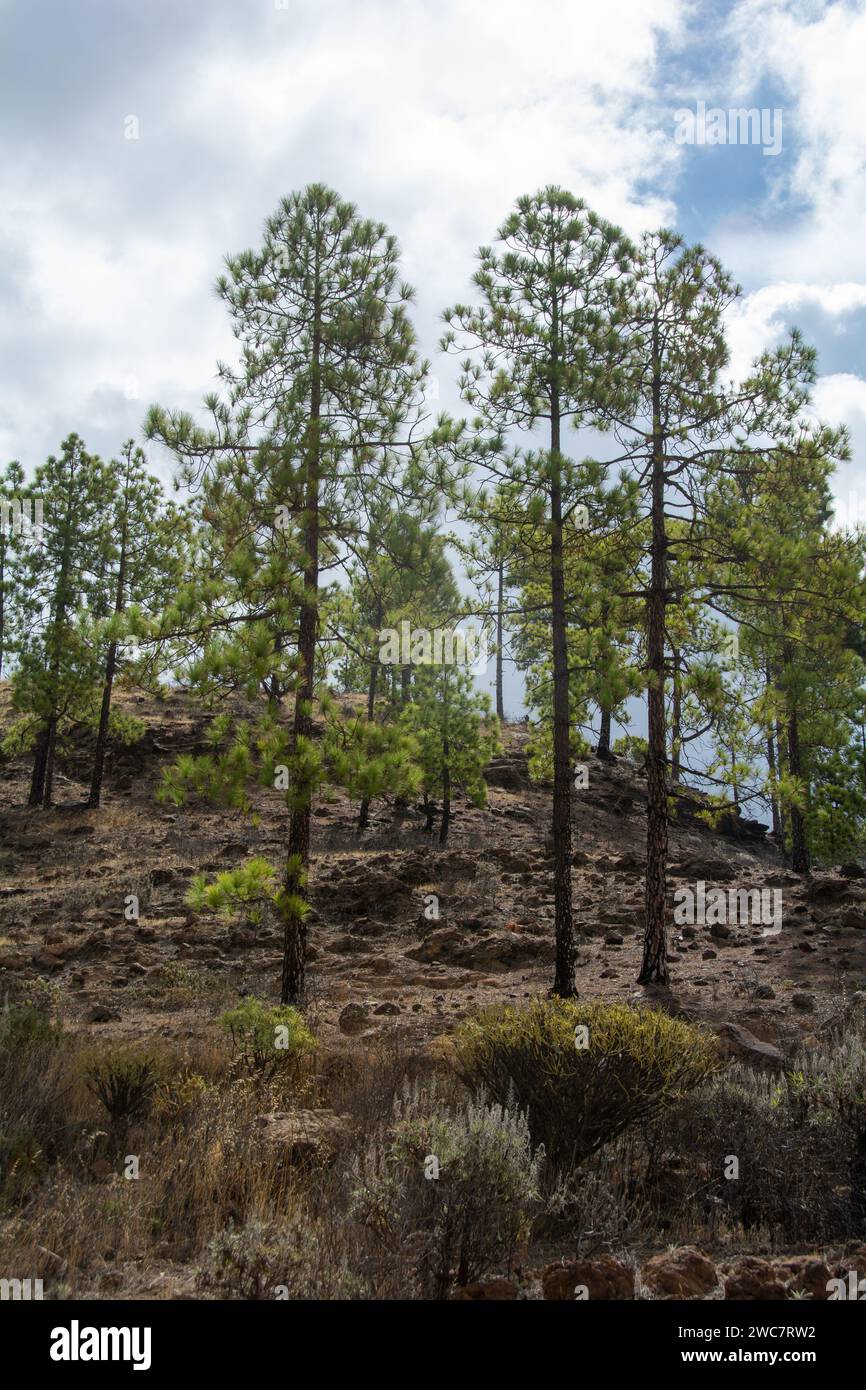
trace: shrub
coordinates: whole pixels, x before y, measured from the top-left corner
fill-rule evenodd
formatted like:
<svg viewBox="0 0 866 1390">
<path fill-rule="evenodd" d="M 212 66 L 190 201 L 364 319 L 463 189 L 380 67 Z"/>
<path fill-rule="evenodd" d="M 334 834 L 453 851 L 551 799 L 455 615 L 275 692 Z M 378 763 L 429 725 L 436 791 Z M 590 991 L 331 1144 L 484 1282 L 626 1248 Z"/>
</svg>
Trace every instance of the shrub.
<svg viewBox="0 0 866 1390">
<path fill-rule="evenodd" d="M 302 1057 L 315 1049 L 316 1043 L 301 1014 L 292 1006 L 268 1006 L 252 997 L 220 1016 L 220 1025 L 231 1037 L 236 1059 L 250 1075 L 270 1078 L 276 1071 L 289 1066 L 295 1066 Z"/>
<path fill-rule="evenodd" d="M 221 872 L 210 883 L 204 874 L 194 876 L 186 897 L 187 905 L 196 911 L 214 911 L 230 919 L 241 915 L 257 927 L 262 922 L 267 904 L 274 902 L 276 873 L 273 864 L 261 857 L 254 857 L 234 869 Z"/>
<path fill-rule="evenodd" d="M 455 1036 L 457 1069 L 470 1088 L 482 1088 L 501 1104 L 515 1104 L 527 1112 L 533 1142 L 543 1143 L 553 1162 L 563 1168 L 578 1164 L 632 1124 L 646 1120 L 712 1075 L 719 1065 L 715 1040 L 691 1025 L 659 1012 L 597 1002 L 583 1003 L 555 999 L 534 1001 L 528 1008 L 496 1007 L 465 1023 Z"/>
<path fill-rule="evenodd" d="M 141 1056 L 134 1052 L 119 1051 L 89 1063 L 86 1069 L 87 1087 L 101 1102 L 115 1128 L 121 1131 L 147 1113 L 159 1079 L 156 1063 L 151 1056 Z"/>
<path fill-rule="evenodd" d="M 860 1238 L 866 1233 L 866 1039 L 861 1022 L 806 1053 L 787 1073 L 771 1077 L 736 1063 L 698 1098 L 696 1104 L 671 1116 L 666 1138 L 669 1145 L 677 1145 L 702 1176 L 697 1195 L 704 1207 L 747 1229 L 763 1228 L 787 1242 L 813 1242 Z M 724 1180 L 725 1163 L 730 1155 L 739 1160 L 738 1181 Z"/>
<path fill-rule="evenodd" d="M 290 1218 L 279 1223 L 252 1220 L 240 1229 L 221 1231 L 210 1241 L 197 1276 L 197 1287 L 217 1297 L 248 1300 L 332 1298 L 351 1297 L 361 1290 L 361 1281 L 353 1278 L 344 1267 L 341 1258 L 334 1259 L 327 1240 L 322 1240 L 316 1223 L 306 1216 L 300 1219 Z"/>
<path fill-rule="evenodd" d="M 354 1215 L 395 1260 L 407 1261 L 407 1279 L 416 1285 L 402 1293 L 443 1299 L 454 1281 L 461 1285 L 481 1277 L 496 1261 L 511 1262 L 517 1245 L 527 1238 L 539 1194 L 539 1176 L 544 1154 L 533 1151 L 525 1117 L 482 1099 L 452 1109 L 436 1092 L 435 1084 L 424 1090 L 418 1082 L 407 1085 L 395 1104 L 392 1123 L 383 1136 L 376 1137 L 354 1161 L 351 1202 Z"/>
<path fill-rule="evenodd" d="M 9 1051 L 17 1049 L 57 1044 L 61 1041 L 63 1034 L 62 1028 L 49 1014 L 30 1003 L 10 1005 L 0 1012 L 0 1048 Z"/>
</svg>

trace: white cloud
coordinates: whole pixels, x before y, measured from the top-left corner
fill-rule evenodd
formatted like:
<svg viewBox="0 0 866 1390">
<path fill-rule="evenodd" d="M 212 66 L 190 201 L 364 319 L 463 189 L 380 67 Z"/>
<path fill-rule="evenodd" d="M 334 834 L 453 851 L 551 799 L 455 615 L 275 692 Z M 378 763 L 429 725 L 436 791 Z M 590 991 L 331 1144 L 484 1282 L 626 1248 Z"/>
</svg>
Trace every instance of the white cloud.
<svg viewBox="0 0 866 1390">
<path fill-rule="evenodd" d="M 228 319 L 211 292 L 223 255 L 253 243 L 280 196 L 315 178 L 330 183 L 368 214 L 385 220 L 402 241 L 407 276 L 419 287 L 417 324 L 424 352 L 434 354 L 441 308 L 467 293 L 476 245 L 489 241 L 519 194 L 560 181 L 631 233 L 672 218 L 675 210 L 664 194 L 647 194 L 647 178 L 672 173 L 683 153 L 657 128 L 658 44 L 681 36 L 685 0 L 613 0 L 604 8 L 577 6 L 569 0 L 538 0 L 531 10 L 517 0 L 427 0 L 306 3 L 277 10 L 271 0 L 247 0 L 247 4 L 209 9 L 206 23 L 184 29 L 180 50 L 147 29 L 147 66 L 123 67 L 93 24 L 81 40 L 88 71 L 76 77 L 74 107 L 65 99 L 58 122 L 33 135 L 35 119 L 16 111 L 28 140 L 26 155 L 10 149 L 0 222 L 0 242 L 27 310 L 13 330 L 0 328 L 0 340 L 12 360 L 11 405 L 0 425 L 0 456 L 18 455 L 31 466 L 71 428 L 105 452 L 138 427 L 149 400 L 189 407 L 212 385 L 215 360 L 233 355 Z M 141 119 L 140 140 L 123 140 L 123 118 L 131 111 Z M 67 55 L 51 51 L 49 34 L 39 53 L 68 74 Z M 143 24 L 142 11 L 130 4 L 128 23 Z"/>
<path fill-rule="evenodd" d="M 838 318 L 866 307 L 866 283 L 849 282 L 822 284 L 795 282 L 780 282 L 765 286 L 735 302 L 728 314 L 728 336 L 731 353 L 732 374 L 737 378 L 745 375 L 754 359 L 760 352 L 774 344 L 792 326 L 796 325 L 798 310 L 816 308 L 831 316 Z"/>
</svg>

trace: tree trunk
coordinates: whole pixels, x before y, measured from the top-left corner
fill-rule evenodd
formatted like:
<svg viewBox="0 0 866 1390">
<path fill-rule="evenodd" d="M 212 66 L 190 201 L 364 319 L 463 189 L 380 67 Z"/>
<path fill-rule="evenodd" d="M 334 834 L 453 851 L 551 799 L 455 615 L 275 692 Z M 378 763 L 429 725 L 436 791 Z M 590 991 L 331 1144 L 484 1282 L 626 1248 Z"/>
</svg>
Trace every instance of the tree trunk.
<svg viewBox="0 0 866 1390">
<path fill-rule="evenodd" d="M 442 774 L 442 810 L 440 827 L 439 842 L 443 846 L 447 843 L 450 825 L 451 813 L 451 789 L 450 768 L 447 760 L 449 752 L 448 744 L 446 739 L 444 750 L 445 759 Z"/>
<path fill-rule="evenodd" d="M 650 584 L 646 604 L 648 683 L 648 736 L 647 779 L 648 795 L 645 905 L 646 919 L 643 960 L 638 982 L 644 984 L 666 984 L 668 980 L 666 931 L 666 866 L 668 846 L 667 772 L 664 694 L 665 658 L 665 611 L 667 591 L 667 542 L 665 516 L 664 442 L 661 429 L 660 392 L 660 370 L 657 354 L 657 327 L 653 327 L 653 443 L 651 521 L 652 525 Z"/>
<path fill-rule="evenodd" d="M 48 729 L 45 725 L 40 731 L 37 737 L 34 754 L 34 760 L 28 804 L 32 806 L 38 806 L 42 804 L 44 794 L 48 744 Z"/>
<path fill-rule="evenodd" d="M 45 765 L 44 770 L 44 781 L 42 803 L 43 809 L 48 809 L 52 806 L 54 772 L 58 722 L 58 716 L 52 712 L 46 727 Z"/>
<path fill-rule="evenodd" d="M 782 827 L 777 796 L 774 790 L 771 795 L 771 811 L 772 833 L 781 843 L 782 837 Z M 771 784 L 775 784 L 777 768 L 776 770 L 775 746 L 772 733 L 767 734 L 767 758 Z"/>
<path fill-rule="evenodd" d="M 320 425 L 321 409 L 321 308 L 320 269 L 316 264 L 315 280 L 310 412 L 305 492 L 304 551 L 304 586 L 298 633 L 299 678 L 295 693 L 293 748 L 297 748 L 299 741 L 312 735 L 311 705 L 314 693 L 315 663 L 318 628 Z M 280 1000 L 284 1004 L 298 1003 L 302 998 L 305 982 L 307 879 L 309 865 L 312 787 L 300 785 L 295 788 L 297 798 L 290 815 L 284 885 L 284 897 L 302 905 L 299 911 L 290 901 L 283 906 L 284 942 Z"/>
<path fill-rule="evenodd" d="M 504 583 L 504 562 L 500 556 L 497 571 L 497 604 L 496 627 L 496 658 L 495 681 L 496 714 L 500 720 L 504 722 L 503 667 L 502 642 L 503 638 L 503 605 Z"/>
<path fill-rule="evenodd" d="M 112 696 L 113 682 L 115 676 L 117 655 L 117 641 L 112 641 L 108 647 L 101 707 L 88 805 L 97 808 L 100 804 Z M 127 517 L 124 513 L 118 571 L 118 577 L 114 611 L 116 616 L 123 612 L 127 558 Z"/>
<path fill-rule="evenodd" d="M 675 786 L 679 783 L 681 768 L 682 740 L 682 687 L 679 650 L 673 649 L 672 654 L 672 717 L 671 740 L 671 783 Z"/>
<path fill-rule="evenodd" d="M 810 874 L 810 858 L 807 846 L 805 820 L 802 810 L 793 804 L 790 809 L 791 833 L 791 866 L 796 873 Z M 788 763 L 791 776 L 800 779 L 802 770 L 797 713 L 795 708 L 790 711 L 788 721 Z"/>
<path fill-rule="evenodd" d="M 553 736 L 554 776 L 552 829 L 554 865 L 555 928 L 555 969 L 553 993 L 564 998 L 575 997 L 575 965 L 576 951 L 574 938 L 571 871 L 572 849 L 569 679 L 567 645 L 567 626 L 564 581 L 561 471 L 560 410 L 557 351 L 558 337 L 558 301 L 554 290 L 551 334 L 553 343 L 551 394 L 551 542 L 550 559 L 551 569 L 553 688 Z"/>
<path fill-rule="evenodd" d="M 599 734 L 596 751 L 598 757 L 606 760 L 611 758 L 610 742 L 611 738 L 611 711 L 602 707 L 600 711 L 600 723 Z"/>
<path fill-rule="evenodd" d="M 378 662 L 372 662 L 370 668 L 367 702 L 367 718 L 371 723 L 374 717 L 379 669 Z M 358 823 L 359 832 L 367 828 L 369 823 L 370 798 L 365 796 L 360 803 Z"/>
<path fill-rule="evenodd" d="M 0 516 L 0 679 L 2 679 L 5 633 L 5 580 L 6 558 L 6 542 L 5 537 L 2 533 L 2 516 Z"/>
</svg>

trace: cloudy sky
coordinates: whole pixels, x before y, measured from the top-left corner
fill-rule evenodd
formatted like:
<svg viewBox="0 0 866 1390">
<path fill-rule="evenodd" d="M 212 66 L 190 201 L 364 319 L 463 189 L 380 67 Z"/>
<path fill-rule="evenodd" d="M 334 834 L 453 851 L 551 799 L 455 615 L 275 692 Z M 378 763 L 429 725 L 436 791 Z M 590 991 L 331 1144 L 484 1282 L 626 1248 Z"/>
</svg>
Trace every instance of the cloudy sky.
<svg viewBox="0 0 866 1390">
<path fill-rule="evenodd" d="M 433 360 L 443 404 L 454 403 L 455 362 L 436 353 L 441 308 L 466 294 L 476 246 L 488 241 L 517 196 L 555 181 L 634 234 L 664 222 L 718 253 L 744 288 L 732 317 L 731 339 L 737 366 L 797 322 L 820 349 L 819 411 L 852 427 L 857 456 L 839 477 L 839 497 L 866 486 L 866 98 L 866 3 L 760 0 L 711 5 L 704 0 L 532 0 L 134 0 L 0 0 L 0 123 L 2 268 L 0 458 L 19 457 L 29 470 L 73 428 L 106 457 L 139 428 L 149 402 L 194 408 L 213 383 L 215 360 L 233 355 L 226 317 L 211 289 L 223 256 L 257 242 L 263 220 L 282 195 L 312 180 L 325 181 L 398 233 L 408 277 L 418 288 L 416 323 L 423 349 Z M 781 112 L 782 152 L 766 155 L 761 145 L 678 143 L 678 111 L 750 106 Z M 152 453 L 153 464 L 167 474 L 170 462 Z"/>
</svg>

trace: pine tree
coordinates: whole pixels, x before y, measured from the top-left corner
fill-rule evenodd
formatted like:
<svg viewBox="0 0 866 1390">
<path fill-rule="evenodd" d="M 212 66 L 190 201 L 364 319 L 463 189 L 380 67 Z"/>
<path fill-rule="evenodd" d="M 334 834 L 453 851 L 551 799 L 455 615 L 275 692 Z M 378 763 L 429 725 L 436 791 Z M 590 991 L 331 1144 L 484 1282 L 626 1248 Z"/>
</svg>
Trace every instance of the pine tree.
<svg viewBox="0 0 866 1390">
<path fill-rule="evenodd" d="M 382 225 L 361 218 L 354 207 L 320 184 L 284 199 L 266 225 L 262 248 L 231 258 L 217 288 L 230 313 L 243 356 L 239 369 L 219 366 L 228 400 L 209 399 L 214 428 L 198 431 L 189 418 L 151 410 L 147 430 L 191 461 L 200 460 L 205 470 L 222 472 L 223 490 L 234 508 L 239 495 L 255 510 L 255 494 L 248 477 L 247 459 L 252 458 L 254 477 L 279 467 L 285 477 L 279 515 L 292 558 L 282 563 L 283 573 L 294 567 L 298 577 L 289 590 L 298 620 L 291 637 L 294 654 L 290 811 L 281 902 L 284 926 L 283 1003 L 298 1001 L 304 986 L 306 880 L 309 866 L 311 801 L 322 765 L 311 744 L 322 575 L 334 569 L 366 533 L 365 517 L 388 495 L 396 505 L 419 488 L 420 466 L 400 446 L 412 446 L 426 364 L 418 360 L 407 307 L 412 291 L 398 280 L 398 244 Z M 240 542 L 244 537 L 242 517 L 236 518 Z"/>
<path fill-rule="evenodd" d="M 435 810 L 434 796 L 441 804 L 439 843 L 444 846 L 449 837 L 452 795 L 457 789 L 466 794 L 476 806 L 486 804 L 486 785 L 483 774 L 491 759 L 499 749 L 499 726 L 487 695 L 476 691 L 470 673 L 458 664 L 423 665 L 416 667 L 414 698 L 401 715 L 401 724 L 416 740 L 430 827 Z"/>
<path fill-rule="evenodd" d="M 667 983 L 666 899 L 669 805 L 668 749 L 665 697 L 669 669 L 666 634 L 669 606 L 683 601 L 683 582 L 704 601 L 719 602 L 719 590 L 710 590 L 711 566 L 733 556 L 735 538 L 708 525 L 706 498 L 716 479 L 724 473 L 734 476 L 760 464 L 756 440 L 783 430 L 805 401 L 812 360 L 797 334 L 774 353 L 764 354 L 744 383 L 727 385 L 721 376 L 728 359 L 723 316 L 739 292 L 718 261 L 698 246 L 690 248 L 669 231 L 644 236 L 637 261 L 631 308 L 621 329 L 631 355 L 630 379 L 631 405 L 624 417 L 614 405 L 609 418 L 625 452 L 620 461 L 633 465 L 643 491 L 649 535 L 648 574 L 644 587 L 648 733 L 647 771 L 648 801 L 645 944 L 639 983 Z M 681 569 L 678 589 L 671 586 L 671 554 L 677 553 Z M 672 523 L 683 523 L 678 534 L 672 534 Z"/>
<path fill-rule="evenodd" d="M 120 461 L 113 460 L 108 471 L 111 485 L 108 522 L 114 541 L 107 570 L 100 583 L 110 607 L 110 617 L 98 633 L 105 650 L 103 682 L 88 805 L 95 808 L 100 804 L 114 682 L 124 663 L 124 639 L 130 637 L 135 627 L 165 608 L 181 576 L 181 565 L 188 536 L 176 509 L 165 505 L 161 482 L 146 473 L 146 459 L 131 439 L 124 445 Z"/>
<path fill-rule="evenodd" d="M 28 539 L 26 524 L 22 521 L 24 496 L 24 473 L 18 461 L 11 461 L 0 476 L 0 678 L 2 678 L 9 637 L 13 625 L 14 577 L 17 548 Z M 22 503 L 22 513 L 17 512 L 18 503 Z M 28 509 L 28 519 L 32 519 Z"/>
<path fill-rule="evenodd" d="M 498 233 L 502 254 L 483 246 L 474 282 L 482 303 L 475 307 L 460 305 L 446 311 L 445 349 L 466 350 L 460 389 L 489 432 L 489 472 L 513 485 L 523 507 L 539 503 L 548 528 L 553 679 L 553 835 L 556 953 L 554 992 L 566 998 L 575 994 L 575 955 L 571 871 L 572 858 L 569 672 L 563 538 L 584 483 L 563 449 L 563 426 L 593 423 L 619 384 L 614 362 L 620 346 L 612 327 L 631 249 L 618 229 L 589 212 L 584 203 L 561 189 L 551 188 L 521 199 Z M 541 424 L 547 431 L 548 449 L 508 461 L 502 446 L 505 431 L 514 428 L 531 431 Z"/>
<path fill-rule="evenodd" d="M 52 456 L 35 471 L 31 492 L 42 500 L 44 511 L 42 544 L 30 546 L 23 554 L 20 572 L 17 652 L 18 662 L 13 681 L 13 707 L 24 715 L 36 738 L 29 804 L 49 807 L 52 802 L 57 737 L 64 722 L 84 715 L 99 675 L 94 652 L 87 639 L 87 606 L 101 603 L 101 581 L 105 554 L 111 543 L 108 525 L 110 481 L 102 461 L 87 453 L 80 438 L 74 434 L 65 439 L 59 456 Z"/>
</svg>

